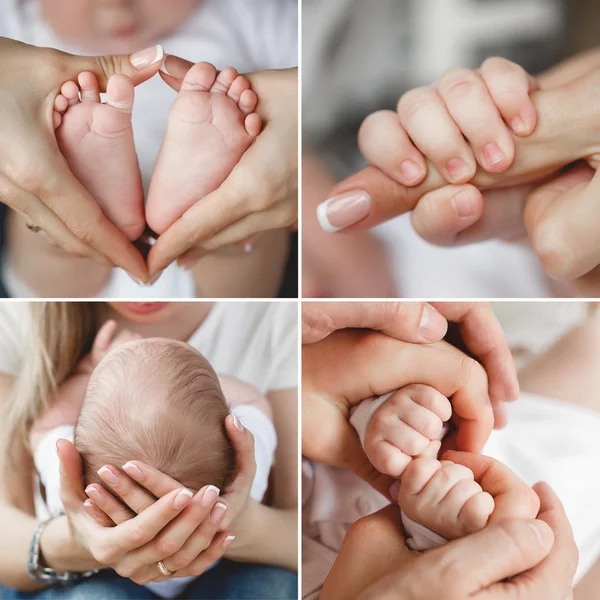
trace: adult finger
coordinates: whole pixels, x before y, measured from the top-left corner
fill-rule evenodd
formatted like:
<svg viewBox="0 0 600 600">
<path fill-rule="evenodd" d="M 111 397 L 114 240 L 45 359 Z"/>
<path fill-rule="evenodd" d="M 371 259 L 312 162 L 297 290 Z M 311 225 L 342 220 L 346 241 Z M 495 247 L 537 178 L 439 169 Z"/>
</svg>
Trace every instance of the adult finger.
<svg viewBox="0 0 600 600">
<path fill-rule="evenodd" d="M 538 515 L 540 504 L 537 494 L 524 482 L 507 467 L 501 463 L 484 455 L 452 451 L 447 451 L 442 458 L 464 466 L 472 471 L 476 482 L 480 484 L 483 490 L 488 493 L 494 498 L 495 508 L 490 518 L 490 523 L 516 518 L 533 519 Z"/>
<path fill-rule="evenodd" d="M 378 167 L 397 181 L 409 187 L 421 183 L 427 174 L 427 163 L 423 156 L 415 146 L 402 126 L 397 114 L 392 111 L 386 110 L 376 112 L 368 116 L 361 125 L 358 136 L 358 143 L 362 154 L 369 163 Z"/>
<path fill-rule="evenodd" d="M 69 440 L 59 439 L 56 444 L 60 465 L 60 493 L 61 501 L 67 510 L 78 510 L 80 506 L 87 498 L 84 491 L 84 481 L 82 473 L 82 460 L 80 455 L 73 444 Z"/>
<path fill-rule="evenodd" d="M 578 563 L 578 551 L 570 524 L 559 499 L 548 485 L 544 483 L 540 483 L 533 487 L 540 500 L 540 511 L 536 523 L 545 523 L 553 533 L 554 541 L 550 552 L 546 558 L 528 569 L 521 569 L 521 573 L 511 578 L 510 583 L 496 583 L 476 597 L 480 600 L 520 600 L 526 598 L 544 598 L 550 600 L 564 600 L 572 597 L 572 585 Z"/>
<path fill-rule="evenodd" d="M 159 74 L 162 79 L 171 87 L 178 92 L 185 76 L 194 63 L 180 57 L 173 55 L 166 55 L 163 61 Z"/>
<path fill-rule="evenodd" d="M 470 185 L 455 186 L 449 185 L 438 190 L 434 190 L 420 199 L 411 215 L 411 221 L 416 232 L 424 239 L 441 246 L 450 246 L 455 245 L 461 233 L 476 223 L 482 217 L 484 210 L 483 194 L 474 186 Z"/>
<path fill-rule="evenodd" d="M 129 509 L 115 497 L 98 484 L 91 484 L 86 487 L 85 491 L 93 503 L 96 511 L 101 511 L 104 515 L 109 517 L 111 522 L 117 525 L 134 517 L 135 513 Z M 83 503 L 89 507 L 88 500 Z"/>
<path fill-rule="evenodd" d="M 147 80 L 156 74 L 163 63 L 164 51 L 160 44 L 143 49 L 132 54 L 92 56 L 81 56 L 55 51 L 55 59 L 52 64 L 61 69 L 64 78 L 59 85 L 70 79 L 75 79 L 83 71 L 90 71 L 97 77 L 100 91 L 105 92 L 108 81 L 112 75 L 120 73 L 126 75 L 132 80 L 133 84 L 137 85 Z"/>
<path fill-rule="evenodd" d="M 519 387 L 516 369 L 509 346 L 501 326 L 494 314 L 490 305 L 486 303 L 452 302 L 441 302 L 432 304 L 449 322 L 457 323 L 461 337 L 468 351 L 483 364 L 489 379 L 489 390 L 490 400 L 494 403 L 513 401 L 517 399 L 519 392 Z"/>
<path fill-rule="evenodd" d="M 123 552 L 129 552 L 149 542 L 188 505 L 193 495 L 191 491 L 185 488 L 179 488 L 157 500 L 154 504 L 133 518 L 122 523 L 108 532 L 114 546 L 119 548 Z"/>
<path fill-rule="evenodd" d="M 600 191 L 600 172 L 596 172 L 590 180 L 592 171 L 588 165 L 579 164 L 574 168 L 534 191 L 527 201 L 524 218 L 534 249 L 540 258 L 547 274 L 554 279 L 563 280 L 571 280 L 585 275 L 600 263 L 600 241 L 595 233 L 600 225 L 600 216 L 597 210 L 597 198 Z"/>
<path fill-rule="evenodd" d="M 98 470 L 98 474 L 102 481 L 117 493 L 119 498 L 138 515 L 156 502 L 156 498 L 143 487 L 139 485 L 125 472 L 112 465 L 105 465 Z"/>
<path fill-rule="evenodd" d="M 93 345 L 92 352 L 104 352 L 108 350 L 111 341 L 117 329 L 117 324 L 115 320 L 110 319 L 103 324 L 96 335 Z"/>
<path fill-rule="evenodd" d="M 98 507 L 94 503 L 91 499 L 87 499 L 83 505 L 87 513 L 100 525 L 104 527 L 112 527 L 115 523 L 111 518 Z"/>
<path fill-rule="evenodd" d="M 500 57 L 490 57 L 482 65 L 480 71 L 482 77 L 493 100 L 504 120 L 508 123 L 515 134 L 521 136 L 528 136 L 535 130 L 538 118 L 536 109 L 531 99 L 530 94 L 541 89 L 538 81 L 532 77 L 519 65 Z"/>
<path fill-rule="evenodd" d="M 156 498 L 160 498 L 176 489 L 181 488 L 181 484 L 169 476 L 154 468 L 140 461 L 128 461 L 122 468 L 129 476 Z"/>
<path fill-rule="evenodd" d="M 178 572 L 178 576 L 197 576 L 201 574 L 222 557 L 226 549 L 236 537 L 227 532 L 215 536 L 210 545 L 190 563 L 184 568 Z"/>
<path fill-rule="evenodd" d="M 306 302 L 302 306 L 302 343 L 307 344 L 316 342 L 323 339 L 336 330 L 348 328 L 363 328 L 377 330 L 399 340 L 415 343 L 429 343 L 442 339 L 447 330 L 447 321 L 431 304 L 419 302 Z"/>
<path fill-rule="evenodd" d="M 459 540 L 455 540 L 443 547 L 426 553 L 423 563 L 419 562 L 419 573 L 424 575 L 433 572 L 438 573 L 440 590 L 449 589 L 454 591 L 457 597 L 481 597 L 474 595 L 495 583 L 524 572 L 536 566 L 548 556 L 554 542 L 553 530 L 544 522 L 539 520 L 511 520 L 494 523 L 482 530 Z M 484 593 L 481 598 L 487 597 Z M 490 599 L 496 596 L 490 595 Z"/>
</svg>

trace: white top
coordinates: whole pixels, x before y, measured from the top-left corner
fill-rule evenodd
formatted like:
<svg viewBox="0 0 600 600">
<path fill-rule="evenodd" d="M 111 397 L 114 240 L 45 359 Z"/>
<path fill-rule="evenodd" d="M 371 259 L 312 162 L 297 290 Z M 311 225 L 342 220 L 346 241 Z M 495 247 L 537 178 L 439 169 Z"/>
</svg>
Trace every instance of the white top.
<svg viewBox="0 0 600 600">
<path fill-rule="evenodd" d="M 207 358 L 217 373 L 229 375 L 251 384 L 263 393 L 277 390 L 297 388 L 298 384 L 297 366 L 298 310 L 295 302 L 235 302 L 216 303 L 202 324 L 187 341 Z M 0 372 L 16 375 L 27 350 L 27 341 L 30 324 L 28 301 L 12 301 L 0 302 Z"/>
<path fill-rule="evenodd" d="M 162 44 L 166 53 L 177 55 L 195 62 L 204 61 L 212 62 L 219 70 L 230 65 L 243 72 L 294 67 L 298 65 L 298 3 L 294 0 L 203 0 L 196 11 L 181 28 L 165 39 L 155 41 Z M 145 188 L 147 192 L 154 163 L 166 129 L 167 117 L 176 93 L 157 76 L 137 87 L 132 120 L 137 152 Z M 4 0 L 0 14 L 0 35 L 39 46 L 52 47 L 75 54 L 91 54 L 87 48 L 70 46 L 60 40 L 39 14 L 39 4 L 34 0 Z M 113 277 L 98 297 L 119 298 L 196 297 L 191 274 L 172 264 L 152 287 L 141 288 L 117 268 L 113 270 Z M 9 292 L 16 297 L 35 297 L 9 270 L 5 276 Z"/>
</svg>

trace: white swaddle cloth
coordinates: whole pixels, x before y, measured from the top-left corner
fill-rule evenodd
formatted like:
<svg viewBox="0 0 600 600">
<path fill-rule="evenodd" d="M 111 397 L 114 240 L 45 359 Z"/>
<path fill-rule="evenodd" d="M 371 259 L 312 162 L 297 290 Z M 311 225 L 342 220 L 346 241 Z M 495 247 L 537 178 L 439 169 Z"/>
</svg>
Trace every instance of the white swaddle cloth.
<svg viewBox="0 0 600 600">
<path fill-rule="evenodd" d="M 60 496 L 60 484 L 59 461 L 56 451 L 56 443 L 60 438 L 74 442 L 74 425 L 63 425 L 53 429 L 43 436 L 34 453 L 34 462 L 38 475 L 34 488 L 35 492 L 34 496 L 37 519 L 46 519 L 64 512 Z M 271 420 L 264 412 L 252 405 L 243 404 L 234 407 L 230 410 L 254 436 L 255 449 L 256 472 L 249 495 L 257 501 L 261 502 L 267 490 L 270 471 L 273 463 L 277 440 L 275 429 Z M 166 581 L 151 583 L 145 585 L 154 593 L 164 598 L 173 598 L 181 594 L 187 585 L 197 577 L 172 578 Z M 45 489 L 45 501 L 41 498 L 40 483 Z"/>
</svg>

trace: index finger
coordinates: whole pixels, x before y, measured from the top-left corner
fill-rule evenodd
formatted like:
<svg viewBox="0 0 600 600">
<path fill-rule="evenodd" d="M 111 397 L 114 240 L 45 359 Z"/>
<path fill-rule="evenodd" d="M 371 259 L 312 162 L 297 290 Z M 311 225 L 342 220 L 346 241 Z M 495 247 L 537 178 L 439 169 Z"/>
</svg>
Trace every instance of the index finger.
<svg viewBox="0 0 600 600">
<path fill-rule="evenodd" d="M 473 354 L 484 366 L 488 375 L 490 400 L 494 402 L 503 402 L 516 400 L 519 393 L 517 374 L 512 355 L 501 326 L 488 303 L 452 302 L 431 303 L 448 321 L 458 323 L 462 338 L 469 352 Z"/>
<path fill-rule="evenodd" d="M 42 200 L 65 224 L 74 235 L 105 256 L 114 264 L 122 268 L 140 282 L 147 282 L 148 274 L 144 260 L 140 253 L 125 237 L 122 232 L 105 217 L 97 203 L 71 172 L 63 159 L 52 159 L 50 165 L 50 175 L 44 179 L 44 190 Z"/>
<path fill-rule="evenodd" d="M 447 329 L 446 319 L 430 303 L 418 302 L 304 302 L 302 306 L 302 344 L 317 342 L 336 330 L 348 328 L 364 328 L 378 330 L 392 337 L 403 341 L 415 343 L 429 343 L 440 340 L 445 334 Z"/>
</svg>

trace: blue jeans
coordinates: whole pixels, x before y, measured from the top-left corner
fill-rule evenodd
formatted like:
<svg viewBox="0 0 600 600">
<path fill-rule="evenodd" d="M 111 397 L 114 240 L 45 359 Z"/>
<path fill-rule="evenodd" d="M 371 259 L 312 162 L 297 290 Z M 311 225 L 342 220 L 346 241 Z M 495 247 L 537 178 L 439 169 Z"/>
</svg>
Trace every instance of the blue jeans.
<svg viewBox="0 0 600 600">
<path fill-rule="evenodd" d="M 296 600 L 298 593 L 298 579 L 296 574 L 278 567 L 245 563 L 237 563 L 223 559 L 220 563 L 189 585 L 178 598 L 188 600 Z M 157 597 L 149 590 L 117 575 L 111 570 L 69 587 L 55 586 L 30 594 L 0 587 L 0 600 L 153 600 Z"/>
</svg>

